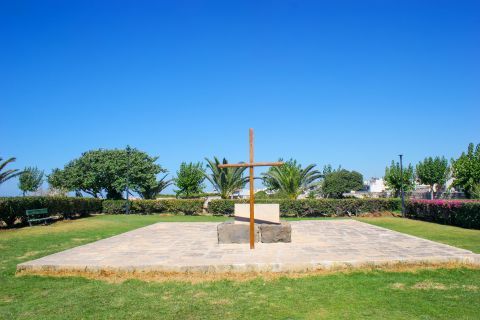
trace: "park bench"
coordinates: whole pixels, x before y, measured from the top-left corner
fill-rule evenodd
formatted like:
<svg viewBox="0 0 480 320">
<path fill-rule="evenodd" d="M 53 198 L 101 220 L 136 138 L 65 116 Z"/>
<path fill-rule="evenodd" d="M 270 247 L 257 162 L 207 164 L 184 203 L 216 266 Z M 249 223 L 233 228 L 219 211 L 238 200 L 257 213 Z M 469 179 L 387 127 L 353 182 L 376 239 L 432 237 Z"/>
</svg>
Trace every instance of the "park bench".
<svg viewBox="0 0 480 320">
<path fill-rule="evenodd" d="M 43 222 L 45 225 L 47 221 L 53 220 L 52 219 L 52 217 L 48 215 L 48 211 L 47 207 L 42 209 L 36 209 L 26 210 L 26 212 L 27 220 L 30 226 L 32 226 L 32 222 Z"/>
</svg>

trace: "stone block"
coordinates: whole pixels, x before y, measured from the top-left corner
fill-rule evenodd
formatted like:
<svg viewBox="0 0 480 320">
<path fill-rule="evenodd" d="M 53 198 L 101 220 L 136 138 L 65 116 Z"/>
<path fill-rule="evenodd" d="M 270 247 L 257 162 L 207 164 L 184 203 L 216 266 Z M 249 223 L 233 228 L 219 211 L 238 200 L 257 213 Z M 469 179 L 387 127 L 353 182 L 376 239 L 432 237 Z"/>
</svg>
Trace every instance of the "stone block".
<svg viewBox="0 0 480 320">
<path fill-rule="evenodd" d="M 225 222 L 217 225 L 218 242 L 219 244 L 238 243 L 249 243 L 250 236 L 249 229 L 249 224 L 238 224 L 231 222 Z M 255 242 L 258 242 L 260 238 L 259 232 L 259 228 L 256 224 L 254 228 L 255 234 Z"/>
<path fill-rule="evenodd" d="M 280 222 L 280 213 L 279 204 L 255 204 L 254 207 L 255 223 L 258 224 L 268 223 L 279 224 Z M 234 214 L 235 216 L 235 223 L 240 224 L 249 224 L 250 214 L 250 204 L 235 204 Z"/>
<path fill-rule="evenodd" d="M 263 224 L 259 225 L 261 236 L 261 243 L 291 242 L 291 224 L 287 222 L 283 222 L 280 224 Z"/>
</svg>

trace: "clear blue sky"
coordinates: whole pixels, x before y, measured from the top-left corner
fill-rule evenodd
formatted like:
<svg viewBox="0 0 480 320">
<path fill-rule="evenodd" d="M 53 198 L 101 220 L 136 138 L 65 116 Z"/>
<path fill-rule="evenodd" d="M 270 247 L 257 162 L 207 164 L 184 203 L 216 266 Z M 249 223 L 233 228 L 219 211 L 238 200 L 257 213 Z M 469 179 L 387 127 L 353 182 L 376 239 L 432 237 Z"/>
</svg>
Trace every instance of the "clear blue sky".
<svg viewBox="0 0 480 320">
<path fill-rule="evenodd" d="M 383 175 L 385 166 L 400 153 L 404 153 L 406 161 L 414 163 L 430 155 L 458 156 L 470 142 L 480 143 L 480 3 L 476 1 L 250 1 L 4 1 L 0 5 L 0 60 L 1 158 L 15 156 L 18 160 L 12 167 L 37 166 L 48 173 L 89 149 L 104 148 L 122 148 L 129 144 L 159 157 L 159 163 L 174 174 L 182 161 L 201 161 L 204 157 L 225 156 L 231 162 L 247 160 L 248 127 L 254 127 L 256 134 L 256 159 L 265 161 L 294 157 L 302 163 L 330 164 L 360 171 L 366 178 Z M 17 180 L 0 186 L 0 195 L 18 195 Z"/>
</svg>

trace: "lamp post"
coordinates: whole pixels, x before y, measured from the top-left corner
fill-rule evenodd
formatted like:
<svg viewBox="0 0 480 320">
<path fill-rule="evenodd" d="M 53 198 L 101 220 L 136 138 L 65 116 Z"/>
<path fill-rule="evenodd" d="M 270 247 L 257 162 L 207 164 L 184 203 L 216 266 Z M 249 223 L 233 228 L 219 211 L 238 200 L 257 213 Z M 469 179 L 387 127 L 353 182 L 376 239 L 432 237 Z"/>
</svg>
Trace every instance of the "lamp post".
<svg viewBox="0 0 480 320">
<path fill-rule="evenodd" d="M 402 217 L 405 218 L 405 202 L 404 197 L 403 178 L 403 154 L 401 154 L 399 155 L 400 159 L 400 175 L 401 181 L 400 185 L 401 197 L 402 213 Z"/>
<path fill-rule="evenodd" d="M 130 157 L 131 149 L 129 145 L 128 144 L 126 148 L 127 156 L 127 162 L 126 181 L 126 202 L 125 213 L 128 215 L 130 212 L 129 193 L 129 175 L 130 161 Z"/>
</svg>

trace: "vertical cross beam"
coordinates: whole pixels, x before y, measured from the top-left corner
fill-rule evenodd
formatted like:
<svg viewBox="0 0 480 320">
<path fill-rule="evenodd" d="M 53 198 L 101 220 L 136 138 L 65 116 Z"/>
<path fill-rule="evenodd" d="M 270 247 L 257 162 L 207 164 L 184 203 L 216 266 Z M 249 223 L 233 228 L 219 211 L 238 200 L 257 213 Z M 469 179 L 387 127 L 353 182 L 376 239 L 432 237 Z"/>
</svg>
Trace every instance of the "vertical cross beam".
<svg viewBox="0 0 480 320">
<path fill-rule="evenodd" d="M 249 240 L 250 244 L 250 249 L 254 249 L 255 245 L 255 232 L 254 234 L 255 225 L 254 202 L 255 204 L 254 185 L 254 167 L 259 166 L 279 166 L 283 165 L 283 162 L 262 162 L 254 163 L 254 133 L 252 128 L 250 128 L 249 133 L 249 163 L 225 164 L 219 164 L 217 168 L 231 168 L 248 167 L 249 169 L 250 198 L 249 204 L 250 210 L 249 228 L 250 234 Z"/>
<path fill-rule="evenodd" d="M 249 168 L 249 173 L 250 195 L 250 225 L 249 223 L 250 231 L 250 249 L 254 249 L 255 244 L 255 240 L 254 225 L 255 225 L 254 218 L 254 205 L 255 201 L 254 196 L 254 166 L 252 165 Z M 250 160 L 250 164 L 254 163 L 254 135 L 253 130 L 251 127 L 249 130 Z"/>
</svg>

